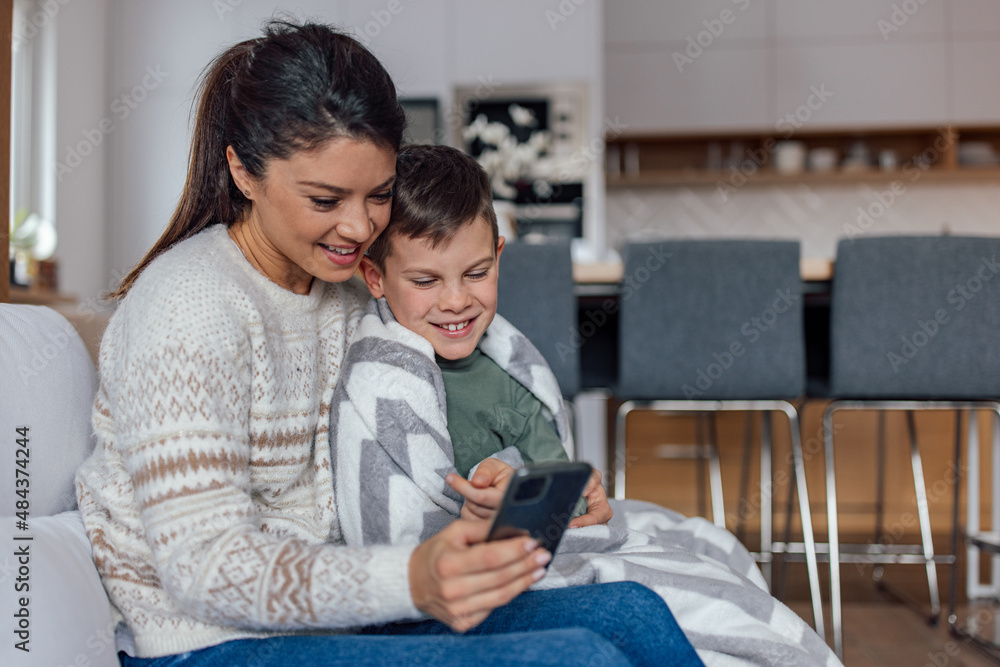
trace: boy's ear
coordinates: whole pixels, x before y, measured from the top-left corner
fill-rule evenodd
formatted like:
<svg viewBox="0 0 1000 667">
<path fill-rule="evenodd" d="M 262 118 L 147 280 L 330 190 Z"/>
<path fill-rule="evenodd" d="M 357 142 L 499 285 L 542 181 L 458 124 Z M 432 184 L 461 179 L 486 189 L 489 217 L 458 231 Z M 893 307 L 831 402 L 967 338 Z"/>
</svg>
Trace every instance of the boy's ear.
<svg viewBox="0 0 1000 667">
<path fill-rule="evenodd" d="M 498 239 L 496 253 L 496 258 L 498 261 L 504 246 L 505 242 L 505 238 L 503 236 L 499 236 Z"/>
<path fill-rule="evenodd" d="M 363 256 L 359 265 L 359 269 L 368 288 L 373 297 L 377 299 L 384 295 L 384 290 L 382 284 L 382 276 L 381 272 L 368 256 Z"/>
</svg>

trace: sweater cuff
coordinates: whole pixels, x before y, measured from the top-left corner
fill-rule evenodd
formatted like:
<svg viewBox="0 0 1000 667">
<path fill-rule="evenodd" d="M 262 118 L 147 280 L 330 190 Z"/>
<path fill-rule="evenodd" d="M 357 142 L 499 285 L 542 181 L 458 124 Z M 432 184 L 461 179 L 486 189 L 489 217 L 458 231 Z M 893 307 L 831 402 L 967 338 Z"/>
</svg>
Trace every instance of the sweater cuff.
<svg viewBox="0 0 1000 667">
<path fill-rule="evenodd" d="M 377 547 L 371 548 L 371 557 L 368 563 L 368 569 L 372 578 L 373 594 L 380 617 L 373 622 L 380 623 L 421 619 L 427 616 L 413 605 L 409 576 L 409 563 L 416 545 Z"/>
</svg>

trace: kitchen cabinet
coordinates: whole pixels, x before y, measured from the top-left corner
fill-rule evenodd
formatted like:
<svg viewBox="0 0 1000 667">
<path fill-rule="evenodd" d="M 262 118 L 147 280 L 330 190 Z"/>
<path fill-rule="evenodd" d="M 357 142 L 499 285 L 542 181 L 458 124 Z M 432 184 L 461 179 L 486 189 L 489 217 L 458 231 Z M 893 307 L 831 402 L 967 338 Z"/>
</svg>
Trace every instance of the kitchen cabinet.
<svg viewBox="0 0 1000 667">
<path fill-rule="evenodd" d="M 606 42 L 614 51 L 639 47 L 645 43 L 675 43 L 673 47 L 683 49 L 688 43 L 689 38 L 697 40 L 699 31 L 709 30 L 713 35 L 713 41 L 723 45 L 739 44 L 746 47 L 748 41 L 762 46 L 766 36 L 766 7 L 764 3 L 752 0 L 702 0 L 696 3 L 662 2 L 658 3 L 613 1 L 606 3 L 605 20 Z"/>
<path fill-rule="evenodd" d="M 744 0 L 704 3 L 660 3 L 654 6 L 639 0 L 620 0 L 606 5 L 606 107 L 608 115 L 632 126 L 632 133 L 669 134 L 711 131 L 772 131 L 782 118 L 802 105 L 813 86 L 824 86 L 835 93 L 830 101 L 811 115 L 810 130 L 829 130 L 957 124 L 993 124 L 1000 118 L 1000 85 L 992 81 L 1000 58 L 1000 6 L 988 0 L 956 0 L 947 4 L 925 0 L 846 0 L 832 4 L 823 0 L 761 0 L 740 11 Z M 733 22 L 713 34 L 709 28 L 723 11 L 732 11 Z"/>
<path fill-rule="evenodd" d="M 807 41 L 823 44 L 838 42 L 873 40 L 881 43 L 892 42 L 897 35 L 907 40 L 944 37 L 946 29 L 946 3 L 924 0 L 840 0 L 834 3 L 827 0 L 769 0 L 773 8 L 775 38 L 786 43 Z"/>
<path fill-rule="evenodd" d="M 992 0 L 949 0 L 948 4 L 951 14 L 951 33 L 956 39 L 971 38 L 1000 38 L 1000 4 Z"/>
<path fill-rule="evenodd" d="M 948 101 L 949 61 L 945 42 L 932 43 L 894 43 L 860 44 L 848 48 L 838 45 L 779 47 L 775 49 L 775 118 L 782 119 L 806 103 L 813 88 L 821 88 L 828 92 L 818 104 L 812 105 L 802 128 L 903 127 L 946 123 L 949 116 Z"/>
<path fill-rule="evenodd" d="M 606 111 L 609 118 L 617 118 L 629 133 L 692 130 L 721 130 L 737 128 L 754 129 L 773 125 L 773 116 L 768 113 L 766 90 L 764 50 L 707 50 L 680 71 L 669 52 L 609 53 L 606 62 Z"/>
<path fill-rule="evenodd" d="M 983 124 L 1000 122 L 1000 81 L 994 76 L 983 77 L 981 69 L 982 63 L 1000 63 L 1000 41 L 957 42 L 953 48 L 954 76 L 952 82 L 953 114 L 957 123 Z"/>
</svg>

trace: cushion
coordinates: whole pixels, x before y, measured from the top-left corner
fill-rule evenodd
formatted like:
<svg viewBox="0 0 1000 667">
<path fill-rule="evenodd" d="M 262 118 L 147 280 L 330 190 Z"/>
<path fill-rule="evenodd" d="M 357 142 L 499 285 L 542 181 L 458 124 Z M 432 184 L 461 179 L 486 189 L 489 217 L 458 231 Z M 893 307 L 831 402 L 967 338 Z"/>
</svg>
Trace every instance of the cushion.
<svg viewBox="0 0 1000 667">
<path fill-rule="evenodd" d="M 0 645 L 0 665 L 24 665 L 112 667 L 118 665 L 110 604 L 92 560 L 92 552 L 79 511 L 72 511 L 52 516 L 31 516 L 27 530 L 18 530 L 13 517 L 0 517 L 0 544 L 4 544 L 4 554 L 0 561 L 0 577 L 4 591 L 0 598 L 0 615 L 9 629 Z M 26 639 L 29 653 L 22 652 L 15 646 Z M 24 635 L 18 635 L 19 625 L 27 624 Z M 27 549 L 27 555 L 17 556 L 18 549 Z M 15 539 L 31 536 L 31 541 Z M 17 586 L 28 587 L 19 592 Z"/>
<path fill-rule="evenodd" d="M 4 404 L 0 414 L 0 440 L 7 448 L 8 458 L 5 467 L 15 461 L 14 445 L 18 428 L 27 428 L 27 449 L 28 496 L 30 516 L 37 517 L 56 514 L 76 507 L 73 479 L 76 471 L 93 449 L 95 441 L 91 424 L 91 415 L 97 381 L 94 365 L 84 344 L 70 322 L 50 308 L 38 306 L 0 304 L 0 365 L 5 370 L 0 376 L 0 391 Z M 15 499 L 15 475 L 12 469 L 10 474 L 0 475 L 0 499 Z M 14 513 L 14 505 L 0 505 L 0 513 Z"/>
</svg>

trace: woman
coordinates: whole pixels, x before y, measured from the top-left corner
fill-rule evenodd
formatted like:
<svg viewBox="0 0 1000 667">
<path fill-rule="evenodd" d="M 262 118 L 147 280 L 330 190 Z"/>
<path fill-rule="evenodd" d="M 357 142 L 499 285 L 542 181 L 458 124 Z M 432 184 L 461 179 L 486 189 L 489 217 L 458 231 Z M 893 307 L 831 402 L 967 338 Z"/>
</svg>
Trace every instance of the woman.
<svg viewBox="0 0 1000 667">
<path fill-rule="evenodd" d="M 421 545 L 351 549 L 339 544 L 325 422 L 342 357 L 368 297 L 364 287 L 350 279 L 366 249 L 387 223 L 404 120 L 392 81 L 376 59 L 355 41 L 322 25 L 272 23 L 262 37 L 233 46 L 208 67 L 202 84 L 187 182 L 167 231 L 116 290 L 121 303 L 102 340 L 100 387 L 93 412 L 99 447 L 78 474 L 78 499 L 104 585 L 123 623 L 120 640 L 124 665 L 436 663 L 503 663 L 700 664 L 663 602 L 647 589 L 631 584 L 520 594 L 542 575 L 551 556 L 526 537 L 485 544 L 486 522 L 460 519 Z M 503 471 L 484 464 L 496 479 Z"/>
</svg>

